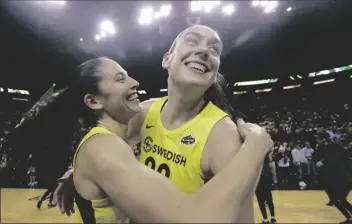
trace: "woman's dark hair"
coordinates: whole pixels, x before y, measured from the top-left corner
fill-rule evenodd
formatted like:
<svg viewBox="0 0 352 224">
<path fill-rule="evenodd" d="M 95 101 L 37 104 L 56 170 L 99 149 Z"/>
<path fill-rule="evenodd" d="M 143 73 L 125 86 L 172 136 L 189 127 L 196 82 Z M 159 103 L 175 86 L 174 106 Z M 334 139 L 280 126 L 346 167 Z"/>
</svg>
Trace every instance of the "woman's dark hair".
<svg viewBox="0 0 352 224">
<path fill-rule="evenodd" d="M 75 68 L 69 76 L 66 90 L 61 92 L 59 96 L 56 96 L 54 100 L 48 98 L 48 107 L 44 113 L 43 119 L 39 118 L 40 122 L 45 124 L 45 129 L 49 129 L 51 131 L 42 131 L 41 141 L 45 142 L 44 145 L 51 151 L 49 160 L 53 160 L 53 166 L 57 166 L 59 170 L 67 169 L 69 159 L 72 155 L 74 149 L 76 148 L 73 143 L 79 144 L 81 137 L 86 133 L 82 133 L 82 128 L 89 130 L 89 128 L 95 125 L 98 118 L 96 113 L 95 113 L 85 105 L 84 100 L 85 94 L 98 94 L 99 90 L 98 85 L 101 79 L 100 73 L 102 72 L 102 64 L 104 58 L 101 57 L 86 61 Z"/>
<path fill-rule="evenodd" d="M 98 94 L 99 92 L 98 85 L 102 77 L 98 75 L 102 70 L 102 63 L 105 58 L 101 57 L 99 58 L 91 59 L 81 64 L 70 74 L 67 89 L 64 94 L 66 99 L 65 99 L 68 104 L 71 104 L 70 110 L 74 110 L 76 113 L 77 122 L 78 122 L 78 118 L 82 118 L 85 124 L 94 125 L 97 119 L 96 115 L 86 106 L 83 100 L 86 94 Z"/>
<path fill-rule="evenodd" d="M 209 101 L 230 115 L 230 117 L 236 116 L 234 115 L 234 111 L 232 108 L 228 103 L 226 94 L 225 89 L 227 84 L 225 79 L 223 75 L 219 73 L 216 78 L 216 82 L 211 85 L 205 93 L 204 96 L 204 100 L 209 102 Z"/>
<path fill-rule="evenodd" d="M 86 61 L 75 68 L 73 72 L 69 75 L 68 80 L 68 86 L 66 90 L 60 97 L 58 104 L 67 106 L 67 112 L 63 122 L 67 123 L 64 127 L 70 135 L 70 142 L 72 148 L 72 140 L 79 144 L 78 139 L 82 137 L 82 129 L 87 129 L 88 131 L 91 127 L 95 126 L 99 115 L 95 113 L 85 104 L 83 99 L 86 94 L 93 94 L 95 95 L 99 93 L 98 85 L 101 79 L 101 75 L 97 75 L 102 72 L 102 65 L 104 57 L 97 58 Z"/>
</svg>

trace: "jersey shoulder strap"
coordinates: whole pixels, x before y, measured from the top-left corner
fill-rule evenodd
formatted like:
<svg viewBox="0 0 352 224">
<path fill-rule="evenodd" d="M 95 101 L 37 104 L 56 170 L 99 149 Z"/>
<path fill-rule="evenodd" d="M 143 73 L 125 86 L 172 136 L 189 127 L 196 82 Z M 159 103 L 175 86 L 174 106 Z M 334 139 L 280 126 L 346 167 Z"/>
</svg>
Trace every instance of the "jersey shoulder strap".
<svg viewBox="0 0 352 224">
<path fill-rule="evenodd" d="M 97 134 L 103 134 L 116 135 L 105 128 L 103 127 L 93 127 L 83 138 L 79 144 L 75 152 L 73 159 L 72 165 L 73 167 L 75 166 L 76 158 L 81 147 L 88 139 Z"/>
<path fill-rule="evenodd" d="M 153 102 L 147 113 L 143 123 L 143 128 L 148 122 L 153 121 L 153 123 L 158 116 L 167 99 L 167 96 L 156 99 L 154 102 Z"/>
</svg>

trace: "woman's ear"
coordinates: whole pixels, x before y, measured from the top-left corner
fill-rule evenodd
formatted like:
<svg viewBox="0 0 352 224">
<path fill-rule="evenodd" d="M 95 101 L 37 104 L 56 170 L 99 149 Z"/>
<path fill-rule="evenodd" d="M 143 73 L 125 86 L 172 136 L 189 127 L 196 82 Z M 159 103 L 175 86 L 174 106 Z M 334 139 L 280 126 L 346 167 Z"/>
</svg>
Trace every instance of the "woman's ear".
<svg viewBox="0 0 352 224">
<path fill-rule="evenodd" d="M 91 94 L 86 94 L 84 97 L 84 103 L 91 109 L 95 110 L 99 110 L 103 108 L 103 106 L 100 102 L 95 95 Z"/>
</svg>

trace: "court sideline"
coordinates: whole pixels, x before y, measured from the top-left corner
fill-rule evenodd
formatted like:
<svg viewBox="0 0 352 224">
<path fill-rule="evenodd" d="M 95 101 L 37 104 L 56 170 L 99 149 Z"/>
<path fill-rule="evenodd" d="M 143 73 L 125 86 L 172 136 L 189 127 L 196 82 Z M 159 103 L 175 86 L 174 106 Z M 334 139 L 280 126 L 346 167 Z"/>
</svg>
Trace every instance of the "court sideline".
<svg viewBox="0 0 352 224">
<path fill-rule="evenodd" d="M 273 195 L 278 223 L 336 223 L 344 220 L 341 214 L 333 207 L 326 206 L 328 199 L 324 191 L 273 191 Z M 1 216 L 0 223 L 76 223 L 76 220 L 74 216 L 69 217 L 61 215 L 57 207 L 53 208 L 47 208 L 47 201 L 44 202 L 41 210 L 37 210 L 36 206 L 37 200 L 28 200 L 28 198 L 32 198 L 36 196 L 40 196 L 46 191 L 43 189 L 1 189 Z M 262 220 L 261 214 L 256 200 L 254 201 L 255 211 L 255 221 L 259 224 Z M 350 202 L 352 199 L 351 193 L 348 198 Z"/>
</svg>

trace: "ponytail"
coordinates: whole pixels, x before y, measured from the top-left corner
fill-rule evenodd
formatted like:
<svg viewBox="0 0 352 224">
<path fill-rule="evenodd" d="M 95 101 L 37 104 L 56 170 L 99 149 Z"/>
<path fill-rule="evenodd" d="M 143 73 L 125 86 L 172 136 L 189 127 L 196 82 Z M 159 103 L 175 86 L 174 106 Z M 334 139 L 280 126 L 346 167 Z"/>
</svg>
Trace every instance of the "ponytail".
<svg viewBox="0 0 352 224">
<path fill-rule="evenodd" d="M 218 74 L 216 80 L 216 82 L 211 85 L 205 93 L 204 96 L 204 100 L 207 102 L 211 102 L 218 107 L 227 113 L 228 113 L 231 118 L 232 118 L 234 114 L 234 110 L 232 108 L 228 103 L 225 90 L 227 84 L 225 79 L 223 75 L 219 73 Z"/>
<path fill-rule="evenodd" d="M 29 112 L 24 115 L 20 124 L 15 127 L 22 129 L 20 132 L 24 134 L 23 138 L 30 137 L 30 142 L 35 142 L 35 147 L 40 147 L 39 155 L 48 157 L 43 159 L 50 162 L 51 171 L 43 167 L 52 176 L 59 176 L 66 170 L 73 152 L 74 142 L 79 143 L 79 140 L 85 133 L 80 130 L 87 129 L 96 124 L 97 116 L 85 104 L 83 99 L 86 94 L 99 94 L 99 83 L 101 79 L 100 73 L 102 72 L 103 60 L 107 59 L 102 57 L 87 61 L 78 66 L 68 78 L 67 87 L 55 92 L 55 84 L 49 89 L 31 109 Z M 30 126 L 30 130 L 21 127 L 24 122 L 29 120 L 34 120 Z M 23 142 L 18 146 L 30 148 Z M 19 142 L 17 137 L 14 142 Z M 21 131 L 26 131 L 26 134 Z M 37 165 L 42 165 L 42 161 L 41 163 Z"/>
</svg>

